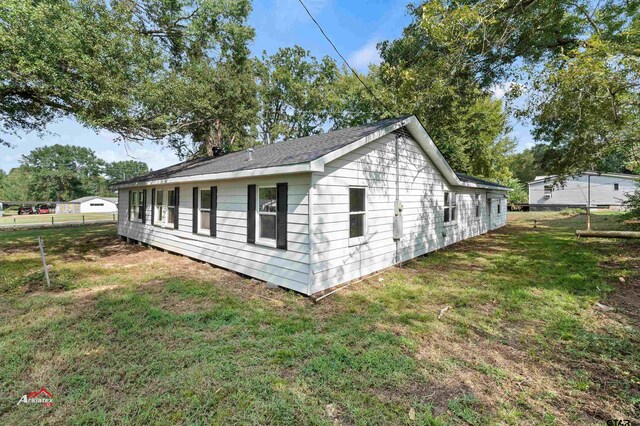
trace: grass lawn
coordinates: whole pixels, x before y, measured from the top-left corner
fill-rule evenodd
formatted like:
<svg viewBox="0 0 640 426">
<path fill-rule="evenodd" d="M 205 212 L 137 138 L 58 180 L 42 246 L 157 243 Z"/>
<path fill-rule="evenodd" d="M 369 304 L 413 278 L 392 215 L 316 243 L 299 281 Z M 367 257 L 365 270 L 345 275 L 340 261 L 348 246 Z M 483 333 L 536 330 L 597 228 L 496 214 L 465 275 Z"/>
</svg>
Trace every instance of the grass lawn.
<svg viewBox="0 0 640 426">
<path fill-rule="evenodd" d="M 640 420 L 640 243 L 632 240 L 576 239 L 572 232 L 583 224 L 584 216 L 563 216 L 556 213 L 512 213 L 509 226 L 415 260 L 355 284 L 317 304 L 291 292 L 271 289 L 235 274 L 184 258 L 118 242 L 113 225 L 0 233 L 0 424 L 200 424 L 223 423 L 266 424 L 598 424 L 610 419 Z M 53 290 L 43 290 L 36 236 L 43 235 L 52 272 Z M 54 395 L 54 407 L 15 405 L 23 394 L 45 387 Z M 620 228 L 616 214 L 596 214 L 593 222 L 596 229 Z M 596 302 L 615 308 L 612 312 L 596 309 Z"/>
<path fill-rule="evenodd" d="M 117 217 L 117 213 L 87 213 L 83 214 L 43 214 L 23 215 L 11 214 L 0 217 L 0 226 L 5 225 L 14 225 L 14 218 L 17 225 L 26 224 L 50 224 L 53 216 L 54 223 L 73 222 L 82 222 L 84 216 L 86 221 L 105 220 L 112 220 Z"/>
</svg>

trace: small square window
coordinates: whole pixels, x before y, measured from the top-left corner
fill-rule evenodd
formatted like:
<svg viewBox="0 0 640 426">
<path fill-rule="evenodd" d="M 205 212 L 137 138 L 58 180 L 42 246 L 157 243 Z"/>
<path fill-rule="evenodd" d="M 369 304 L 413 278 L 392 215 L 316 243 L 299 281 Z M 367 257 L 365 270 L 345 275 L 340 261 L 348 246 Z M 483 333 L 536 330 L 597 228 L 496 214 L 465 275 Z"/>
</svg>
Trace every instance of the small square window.
<svg viewBox="0 0 640 426">
<path fill-rule="evenodd" d="M 618 183 L 614 183 L 614 191 L 618 191 L 619 189 L 619 185 Z"/>
</svg>

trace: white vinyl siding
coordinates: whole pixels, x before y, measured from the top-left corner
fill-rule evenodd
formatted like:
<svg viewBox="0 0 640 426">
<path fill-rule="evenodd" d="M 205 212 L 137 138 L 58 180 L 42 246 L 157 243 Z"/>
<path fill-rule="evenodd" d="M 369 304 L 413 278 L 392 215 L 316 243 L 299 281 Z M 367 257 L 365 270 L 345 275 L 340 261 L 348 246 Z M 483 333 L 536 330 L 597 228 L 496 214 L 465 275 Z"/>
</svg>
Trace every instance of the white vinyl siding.
<svg viewBox="0 0 640 426">
<path fill-rule="evenodd" d="M 282 176 L 247 178 L 233 180 L 202 182 L 195 184 L 180 184 L 180 204 L 177 210 L 180 221 L 180 230 L 148 225 L 136 222 L 118 221 L 118 234 L 156 247 L 204 261 L 262 280 L 280 285 L 307 294 L 309 275 L 308 197 L 310 174 L 293 174 Z M 259 186 L 274 186 L 279 182 L 288 182 L 288 249 L 284 250 L 247 243 L 247 185 L 252 184 Z M 192 233 L 193 208 L 192 189 L 195 185 L 200 188 L 218 186 L 217 237 Z M 121 214 L 126 217 L 126 197 L 129 191 L 120 191 Z M 148 205 L 148 218 L 152 206 Z"/>
<path fill-rule="evenodd" d="M 395 144 L 393 135 L 388 135 L 327 164 L 323 173 L 313 173 L 313 214 L 312 293 L 320 291 L 462 240 L 488 231 L 490 222 L 487 209 L 480 208 L 480 221 L 475 218 L 475 193 L 480 192 L 484 201 L 488 191 L 462 187 L 450 188 L 442 176 L 421 148 L 412 140 L 399 140 L 400 200 L 403 205 L 403 236 L 398 242 L 398 252 L 393 237 L 393 226 L 395 191 Z M 349 187 L 367 187 L 367 229 L 362 245 L 350 245 L 350 226 Z M 456 192 L 456 211 L 457 227 L 444 226 L 444 195 L 445 191 Z M 495 226 L 502 222 L 496 218 Z"/>
</svg>

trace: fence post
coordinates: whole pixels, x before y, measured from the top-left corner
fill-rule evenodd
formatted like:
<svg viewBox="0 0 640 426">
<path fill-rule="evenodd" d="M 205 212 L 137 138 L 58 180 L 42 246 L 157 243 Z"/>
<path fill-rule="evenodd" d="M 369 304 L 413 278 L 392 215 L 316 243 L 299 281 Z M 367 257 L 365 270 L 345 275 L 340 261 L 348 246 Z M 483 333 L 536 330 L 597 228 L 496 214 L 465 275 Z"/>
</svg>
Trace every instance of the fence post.
<svg viewBox="0 0 640 426">
<path fill-rule="evenodd" d="M 38 237 L 39 246 L 41 254 L 44 269 L 47 285 L 47 287 L 50 287 L 50 280 L 48 272 L 48 268 L 46 262 L 44 250 L 42 237 Z"/>
<path fill-rule="evenodd" d="M 53 227 L 54 225 L 54 218 L 52 215 L 51 219 L 51 223 Z"/>
<path fill-rule="evenodd" d="M 84 225 L 85 221 L 85 215 L 82 215 L 82 222 Z"/>
<path fill-rule="evenodd" d="M 115 214 L 112 214 L 112 219 L 115 223 Z"/>
</svg>

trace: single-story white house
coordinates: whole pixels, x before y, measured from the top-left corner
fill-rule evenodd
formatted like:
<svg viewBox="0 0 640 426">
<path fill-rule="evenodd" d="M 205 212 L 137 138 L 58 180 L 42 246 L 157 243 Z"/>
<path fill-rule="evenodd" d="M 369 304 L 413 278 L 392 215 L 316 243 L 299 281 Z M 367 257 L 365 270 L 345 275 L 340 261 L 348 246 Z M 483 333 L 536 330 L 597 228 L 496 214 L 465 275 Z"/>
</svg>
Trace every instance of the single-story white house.
<svg viewBox="0 0 640 426">
<path fill-rule="evenodd" d="M 55 214 L 67 213 L 114 213 L 118 211 L 117 204 L 119 199 L 115 198 L 107 197 L 87 196 L 67 202 L 60 202 L 56 203 Z"/>
<path fill-rule="evenodd" d="M 305 294 L 310 295 L 505 225 L 508 187 L 454 172 L 415 116 L 405 116 L 356 127 L 332 131 L 217 157 L 188 161 L 113 185 L 119 192 L 118 234 L 122 237 L 194 258 Z"/>
<path fill-rule="evenodd" d="M 558 181 L 557 176 L 537 176 L 533 181 L 528 182 L 529 204 L 531 210 L 559 209 L 570 207 L 587 207 L 590 190 L 591 207 L 617 209 L 624 209 L 624 203 L 633 192 L 638 188 L 637 183 L 640 175 L 612 173 L 585 172 L 568 178 L 562 183 Z"/>
</svg>

